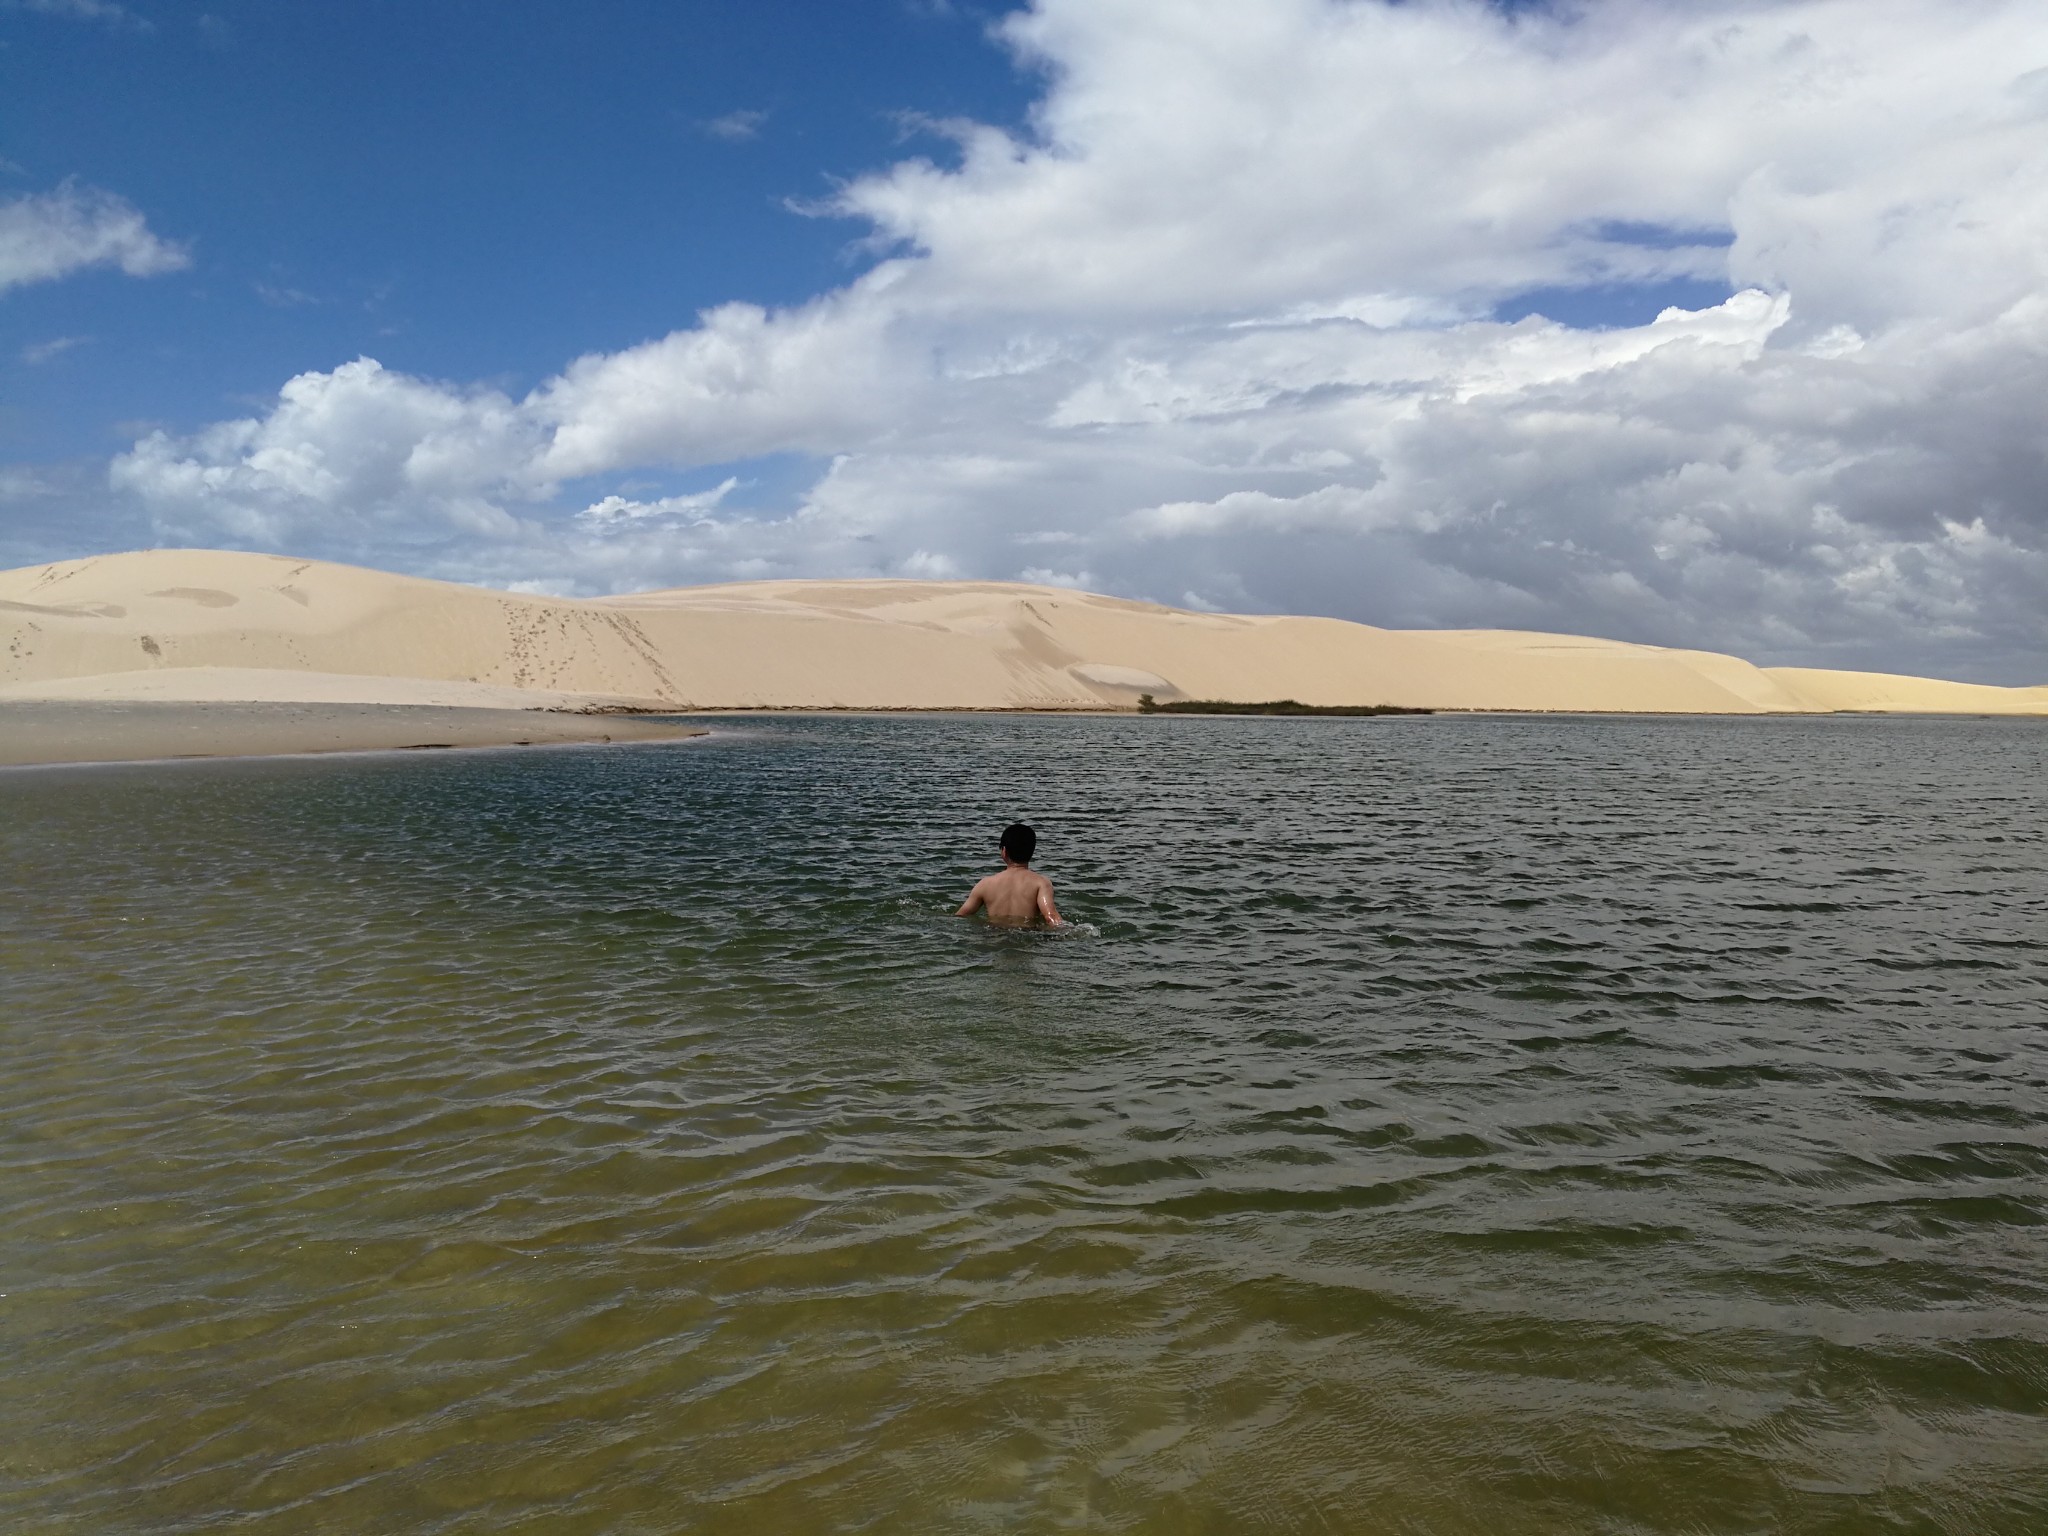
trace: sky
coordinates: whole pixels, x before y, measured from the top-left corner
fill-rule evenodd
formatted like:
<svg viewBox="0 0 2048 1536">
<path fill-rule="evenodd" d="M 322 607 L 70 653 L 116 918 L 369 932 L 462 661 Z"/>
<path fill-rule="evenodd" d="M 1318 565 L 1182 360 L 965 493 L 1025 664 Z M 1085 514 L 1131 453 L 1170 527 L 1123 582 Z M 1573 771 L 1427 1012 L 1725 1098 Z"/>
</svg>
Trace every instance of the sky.
<svg viewBox="0 0 2048 1536">
<path fill-rule="evenodd" d="M 2010 683 L 2048 683 L 2048 23 L 2036 0 L 755 0 L 0 0 L 0 565 L 164 545 L 270 550 L 536 592 L 584 594 L 787 575 L 1043 581 L 1208 610 L 1321 613 L 1394 627 L 1521 627 L 1733 652 L 1767 664 L 1849 666 Z"/>
</svg>

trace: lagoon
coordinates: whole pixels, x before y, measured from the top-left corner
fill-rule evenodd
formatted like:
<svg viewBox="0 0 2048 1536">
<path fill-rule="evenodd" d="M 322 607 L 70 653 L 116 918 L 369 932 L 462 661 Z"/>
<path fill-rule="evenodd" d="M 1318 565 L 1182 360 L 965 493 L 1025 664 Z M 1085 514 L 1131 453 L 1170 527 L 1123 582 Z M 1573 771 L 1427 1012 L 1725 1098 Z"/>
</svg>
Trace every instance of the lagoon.
<svg viewBox="0 0 2048 1536">
<path fill-rule="evenodd" d="M 786 717 L 723 719 L 696 743 L 7 771 L 0 789 L 0 1525 L 35 1532 L 1332 1531 L 1472 1532 L 2039 1531 L 2048 1501 L 2048 725 L 2016 719 Z M 1013 816 L 1034 822 L 1072 932 L 1008 933 L 948 916 Z"/>
</svg>

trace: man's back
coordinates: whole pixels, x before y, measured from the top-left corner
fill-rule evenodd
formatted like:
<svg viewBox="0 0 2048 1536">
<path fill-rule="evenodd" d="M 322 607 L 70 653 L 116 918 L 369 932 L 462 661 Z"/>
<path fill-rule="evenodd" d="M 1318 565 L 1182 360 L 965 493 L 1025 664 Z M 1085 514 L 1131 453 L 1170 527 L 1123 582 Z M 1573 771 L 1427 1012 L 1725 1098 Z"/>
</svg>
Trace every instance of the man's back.
<svg viewBox="0 0 2048 1536">
<path fill-rule="evenodd" d="M 999 840 L 999 853 L 1005 869 L 978 882 L 957 912 L 963 916 L 985 910 L 990 921 L 1005 925 L 1027 925 L 1040 918 L 1054 927 L 1063 923 L 1053 899 L 1051 881 L 1028 868 L 1036 846 L 1036 833 L 1020 822 L 1005 828 Z"/>
<path fill-rule="evenodd" d="M 1042 916 L 1051 923 L 1059 920 L 1052 899 L 1052 886 L 1049 879 L 1025 867 L 1012 866 L 979 882 L 969 900 L 977 897 L 992 923 L 1027 924 Z"/>
</svg>

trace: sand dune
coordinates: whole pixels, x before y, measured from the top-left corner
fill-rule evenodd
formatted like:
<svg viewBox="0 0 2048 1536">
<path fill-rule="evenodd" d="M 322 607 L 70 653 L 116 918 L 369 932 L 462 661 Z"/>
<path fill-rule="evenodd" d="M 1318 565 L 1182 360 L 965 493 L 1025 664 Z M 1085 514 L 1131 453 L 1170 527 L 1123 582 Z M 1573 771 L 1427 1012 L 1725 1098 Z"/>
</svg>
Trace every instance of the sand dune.
<svg viewBox="0 0 2048 1536">
<path fill-rule="evenodd" d="M 1743 713 L 1860 710 L 2048 715 L 2048 687 L 2009 689 L 1876 674 L 1759 668 L 1734 657 L 1578 637 L 1505 631 L 1394 631 L 1330 619 L 1206 614 L 1052 588 L 997 583 L 867 580 L 766 582 L 661 591 L 589 602 L 519 595 L 278 556 L 170 549 L 92 558 L 0 573 L 0 699 L 281 700 L 550 709 L 609 704 L 687 708 L 1126 709 L 1145 691 L 1163 698 L 1297 699 L 1308 704 L 1393 704 L 1451 709 Z"/>
</svg>

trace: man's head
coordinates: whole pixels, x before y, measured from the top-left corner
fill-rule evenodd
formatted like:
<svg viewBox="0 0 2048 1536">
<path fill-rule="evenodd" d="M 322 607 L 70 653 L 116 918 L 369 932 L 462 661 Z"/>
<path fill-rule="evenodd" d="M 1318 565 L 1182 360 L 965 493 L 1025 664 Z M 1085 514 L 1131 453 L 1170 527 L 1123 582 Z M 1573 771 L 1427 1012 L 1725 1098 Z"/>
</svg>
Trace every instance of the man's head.
<svg viewBox="0 0 2048 1536">
<path fill-rule="evenodd" d="M 1030 826 L 1016 822 L 1006 827 L 1000 835 L 999 846 L 1004 855 L 1013 863 L 1020 866 L 1028 866 L 1035 851 L 1036 834 Z"/>
</svg>

